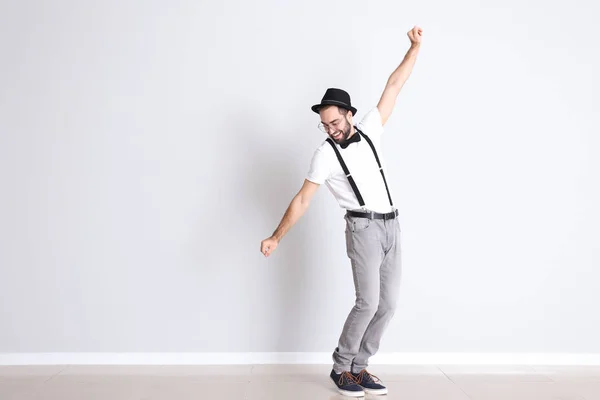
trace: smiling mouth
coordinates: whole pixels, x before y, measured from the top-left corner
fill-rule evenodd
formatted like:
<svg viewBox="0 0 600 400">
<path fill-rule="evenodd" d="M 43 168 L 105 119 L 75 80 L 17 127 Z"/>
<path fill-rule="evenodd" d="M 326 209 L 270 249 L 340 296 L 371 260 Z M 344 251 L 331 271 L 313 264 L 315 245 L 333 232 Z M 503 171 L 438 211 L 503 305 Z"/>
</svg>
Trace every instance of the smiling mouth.
<svg viewBox="0 0 600 400">
<path fill-rule="evenodd" d="M 335 140 L 337 140 L 341 138 L 342 137 L 342 133 L 340 132 L 335 133 L 337 134 L 332 135 L 332 138 Z"/>
</svg>

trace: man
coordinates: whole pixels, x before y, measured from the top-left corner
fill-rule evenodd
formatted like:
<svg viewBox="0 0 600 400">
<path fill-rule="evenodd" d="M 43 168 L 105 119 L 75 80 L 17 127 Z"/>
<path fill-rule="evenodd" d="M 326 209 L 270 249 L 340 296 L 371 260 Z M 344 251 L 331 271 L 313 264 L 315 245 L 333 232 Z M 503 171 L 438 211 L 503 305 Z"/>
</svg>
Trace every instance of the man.
<svg viewBox="0 0 600 400">
<path fill-rule="evenodd" d="M 340 206 L 345 209 L 347 254 L 351 261 L 356 297 L 356 302 L 347 318 L 337 346 L 333 354 L 333 368 L 330 375 L 340 393 L 347 396 L 362 397 L 366 392 L 372 394 L 387 394 L 387 389 L 378 378 L 366 371 L 368 359 L 377 352 L 382 335 L 394 313 L 398 296 L 401 271 L 400 248 L 400 229 L 397 210 L 394 206 L 381 161 L 380 145 L 383 128 L 391 114 L 401 89 L 411 73 L 421 44 L 422 29 L 416 26 L 408 32 L 411 45 L 402 62 L 390 76 L 377 106 L 368 112 L 356 126 L 352 123 L 357 110 L 351 104 L 350 96 L 345 91 L 338 89 L 328 89 L 319 104 L 313 106 L 312 110 L 320 115 L 321 122 L 318 127 L 330 136 L 315 150 L 308 174 L 301 189 L 293 199 L 274 234 L 261 242 L 261 252 L 267 257 L 276 249 L 281 239 L 306 211 L 317 189 L 325 183 L 338 201 Z"/>
</svg>

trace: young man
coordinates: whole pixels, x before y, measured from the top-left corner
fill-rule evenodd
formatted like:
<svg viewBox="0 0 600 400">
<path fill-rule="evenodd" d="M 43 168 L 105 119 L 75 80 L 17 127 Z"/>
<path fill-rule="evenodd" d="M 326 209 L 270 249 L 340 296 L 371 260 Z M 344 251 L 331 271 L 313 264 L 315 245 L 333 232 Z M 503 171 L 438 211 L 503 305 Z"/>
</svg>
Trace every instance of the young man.
<svg viewBox="0 0 600 400">
<path fill-rule="evenodd" d="M 330 375 L 342 395 L 360 397 L 369 394 L 387 394 L 387 389 L 380 380 L 366 370 L 369 358 L 377 352 L 382 335 L 395 311 L 399 291 L 401 270 L 400 243 L 400 229 L 397 210 L 394 206 L 382 164 L 380 146 L 383 127 L 389 118 L 401 89 L 411 73 L 421 44 L 422 30 L 416 26 L 408 32 L 411 45 L 402 62 L 390 76 L 377 106 L 368 112 L 356 126 L 352 123 L 357 110 L 352 106 L 349 94 L 339 89 L 328 89 L 319 104 L 313 106 L 312 110 L 320 115 L 321 122 L 318 127 L 329 136 L 315 151 L 308 174 L 300 191 L 293 199 L 279 225 L 272 236 L 261 242 L 261 252 L 267 257 L 274 251 L 283 237 L 307 210 L 315 192 L 321 184 L 326 184 L 341 206 L 345 209 L 347 254 L 351 261 L 356 297 L 355 304 L 347 318 L 333 356 L 334 365 Z"/>
</svg>

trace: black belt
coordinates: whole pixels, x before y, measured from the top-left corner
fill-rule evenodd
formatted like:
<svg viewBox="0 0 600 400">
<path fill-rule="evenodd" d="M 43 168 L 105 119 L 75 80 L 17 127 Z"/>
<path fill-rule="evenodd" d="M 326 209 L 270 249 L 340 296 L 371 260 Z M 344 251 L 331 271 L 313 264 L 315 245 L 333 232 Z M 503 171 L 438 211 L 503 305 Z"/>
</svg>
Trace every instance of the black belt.
<svg viewBox="0 0 600 400">
<path fill-rule="evenodd" d="M 396 218 L 398 215 L 398 210 L 394 210 L 393 212 L 388 213 L 366 212 L 356 211 L 352 211 L 348 210 L 346 214 L 349 216 L 372 219 L 380 219 L 387 220 Z"/>
</svg>

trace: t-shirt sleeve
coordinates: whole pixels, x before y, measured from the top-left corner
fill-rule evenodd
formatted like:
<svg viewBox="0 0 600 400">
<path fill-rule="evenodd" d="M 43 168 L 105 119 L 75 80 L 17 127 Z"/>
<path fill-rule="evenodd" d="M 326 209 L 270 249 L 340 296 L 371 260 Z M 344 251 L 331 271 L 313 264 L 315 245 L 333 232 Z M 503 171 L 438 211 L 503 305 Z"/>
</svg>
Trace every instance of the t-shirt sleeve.
<svg viewBox="0 0 600 400">
<path fill-rule="evenodd" d="M 330 177 L 331 173 L 331 169 L 329 160 L 323 148 L 317 148 L 314 153 L 310 165 L 309 170 L 307 174 L 306 179 L 312 182 L 319 184 L 323 184 Z"/>
<path fill-rule="evenodd" d="M 374 107 L 363 117 L 358 126 L 364 133 L 370 137 L 373 136 L 379 137 L 383 132 L 383 128 L 381 116 L 377 107 Z"/>
</svg>

